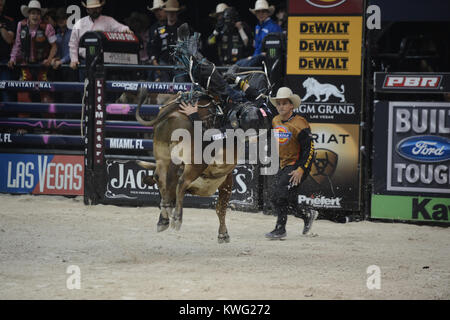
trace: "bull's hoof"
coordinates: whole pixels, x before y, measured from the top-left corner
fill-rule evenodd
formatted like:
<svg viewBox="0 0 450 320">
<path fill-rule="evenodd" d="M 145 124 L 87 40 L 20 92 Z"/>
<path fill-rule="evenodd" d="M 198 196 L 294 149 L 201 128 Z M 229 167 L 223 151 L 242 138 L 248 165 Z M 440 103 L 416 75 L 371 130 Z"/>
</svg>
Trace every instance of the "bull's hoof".
<svg viewBox="0 0 450 320">
<path fill-rule="evenodd" d="M 162 232 L 168 229 L 170 224 L 170 223 L 169 219 L 161 218 L 160 218 L 157 225 L 157 233 Z"/>
<path fill-rule="evenodd" d="M 220 244 L 225 243 L 229 243 L 230 241 L 230 235 L 229 237 L 228 233 L 223 233 L 225 234 L 219 234 L 218 237 L 218 243 Z"/>
<path fill-rule="evenodd" d="M 174 230 L 179 231 L 181 229 L 182 221 L 181 219 L 172 219 L 171 221 L 171 225 L 172 229 L 176 229 Z"/>
</svg>

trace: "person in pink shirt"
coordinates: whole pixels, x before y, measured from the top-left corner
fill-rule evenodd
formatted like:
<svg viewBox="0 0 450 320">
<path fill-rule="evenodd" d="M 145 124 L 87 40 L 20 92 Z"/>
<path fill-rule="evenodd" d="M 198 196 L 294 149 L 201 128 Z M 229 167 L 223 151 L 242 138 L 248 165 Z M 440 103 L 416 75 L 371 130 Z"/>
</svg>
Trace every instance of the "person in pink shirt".
<svg viewBox="0 0 450 320">
<path fill-rule="evenodd" d="M 70 64 L 71 68 L 75 70 L 80 63 L 79 60 L 79 56 L 84 59 L 85 57 L 85 48 L 79 48 L 79 42 L 81 38 L 86 32 L 93 31 L 116 32 L 122 32 L 133 33 L 128 26 L 121 24 L 111 17 L 107 16 L 101 14 L 105 1 L 93 0 L 87 0 L 87 3 L 81 2 L 86 9 L 88 14 L 89 15 L 77 21 L 73 27 L 71 38 L 69 43 L 71 63 Z"/>
<path fill-rule="evenodd" d="M 45 9 L 42 9 L 39 1 L 31 0 L 27 6 L 23 5 L 21 8 L 22 14 L 27 18 L 18 23 L 15 42 L 11 52 L 10 60 L 7 65 L 12 69 L 17 63 L 26 64 L 41 64 L 42 68 L 29 68 L 25 66 L 21 68 L 21 76 L 20 80 L 25 81 L 48 81 L 47 75 L 48 69 L 57 52 L 56 37 L 54 28 L 49 24 L 42 22 L 42 15 Z M 30 92 L 18 92 L 18 101 L 23 102 L 31 102 Z M 50 94 L 45 92 L 41 92 L 41 102 L 52 102 Z"/>
</svg>

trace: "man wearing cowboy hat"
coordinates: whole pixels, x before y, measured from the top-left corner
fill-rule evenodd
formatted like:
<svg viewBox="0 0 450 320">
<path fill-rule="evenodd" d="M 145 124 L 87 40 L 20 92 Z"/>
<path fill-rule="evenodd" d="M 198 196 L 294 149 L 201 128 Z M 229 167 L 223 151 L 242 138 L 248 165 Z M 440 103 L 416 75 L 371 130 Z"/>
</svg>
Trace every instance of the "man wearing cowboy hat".
<svg viewBox="0 0 450 320">
<path fill-rule="evenodd" d="M 293 112 L 295 108 L 299 107 L 301 103 L 300 97 L 292 92 L 288 87 L 283 87 L 278 90 L 276 97 L 270 98 L 271 103 L 275 105 L 279 114 L 273 118 L 272 125 L 277 139 L 279 143 L 279 148 L 280 170 L 274 178 L 274 181 L 271 201 L 277 214 L 277 220 L 275 228 L 272 232 L 266 234 L 265 236 L 270 239 L 280 239 L 286 237 L 286 229 L 287 217 L 290 205 L 297 207 L 297 200 L 300 187 L 309 174 L 314 160 L 314 144 L 309 124 L 306 119 Z M 317 216 L 317 211 L 308 208 L 304 217 L 305 223 L 303 234 L 307 234 L 311 228 L 313 222 Z"/>
<path fill-rule="evenodd" d="M 254 46 L 255 50 L 252 56 L 242 60 L 238 61 L 238 65 L 242 67 L 249 66 L 256 66 L 262 63 L 265 54 L 262 50 L 263 41 L 266 36 L 270 33 L 282 33 L 281 27 L 274 21 L 270 17 L 274 14 L 275 8 L 272 4 L 270 7 L 266 0 L 257 0 L 253 9 L 248 9 L 258 18 L 258 23 L 255 27 L 255 31 Z"/>
<path fill-rule="evenodd" d="M 36 69 L 32 69 L 25 67 L 21 69 L 21 81 L 47 81 L 47 72 L 50 65 L 57 52 L 56 37 L 54 28 L 50 24 L 42 23 L 42 15 L 46 10 L 42 8 L 39 1 L 33 0 L 27 5 L 21 5 L 21 12 L 27 18 L 18 23 L 16 38 L 11 54 L 10 60 L 8 64 L 11 69 L 19 62 L 27 64 L 31 63 L 36 64 L 41 64 L 42 68 Z M 18 101 L 23 102 L 31 102 L 30 92 L 18 92 Z M 41 102 L 52 102 L 49 93 L 41 92 Z"/>
<path fill-rule="evenodd" d="M 252 46 L 251 36 L 252 32 L 249 26 L 244 22 L 240 21 L 239 14 L 237 10 L 233 7 L 226 7 L 222 13 L 220 13 L 222 21 L 218 22 L 212 35 L 208 39 L 208 44 L 213 44 L 217 43 L 218 54 L 219 60 L 222 65 L 228 65 L 236 63 L 239 60 L 251 54 Z"/>
<path fill-rule="evenodd" d="M 71 61 L 70 65 L 72 69 L 76 69 L 80 63 L 79 60 L 79 55 L 84 59 L 86 55 L 85 48 L 79 48 L 79 42 L 81 38 L 86 32 L 93 31 L 116 32 L 123 32 L 132 33 L 129 27 L 118 22 L 114 18 L 100 14 L 101 13 L 106 0 L 87 0 L 86 3 L 82 1 L 82 5 L 86 8 L 87 14 L 89 15 L 77 21 L 73 27 L 69 45 L 70 47 L 70 55 Z"/>
<path fill-rule="evenodd" d="M 163 8 L 167 16 L 167 22 L 163 25 L 155 29 L 155 30 L 152 36 L 154 41 L 151 43 L 150 48 L 149 55 L 153 65 L 173 65 L 175 61 L 171 58 L 170 51 L 171 47 L 177 43 L 177 29 L 184 23 L 178 19 L 178 14 L 184 10 L 184 6 L 180 7 L 178 0 L 168 0 L 165 4 Z M 167 82 L 171 82 L 175 73 L 166 71 L 158 71 L 156 73 L 156 77 L 155 81 Z M 177 82 L 184 81 L 180 78 L 175 78 Z"/>
<path fill-rule="evenodd" d="M 10 58 L 11 49 L 14 42 L 15 23 L 13 19 L 3 14 L 6 0 L 0 0 L 0 65 L 8 62 Z M 11 71 L 7 68 L 0 68 L 0 81 L 5 80 L 11 80 Z M 0 99 L 5 102 L 8 102 L 12 100 L 8 91 L 4 90 L 0 93 Z"/>
<path fill-rule="evenodd" d="M 147 9 L 152 12 L 156 20 L 151 26 L 149 30 L 148 35 L 149 42 L 146 48 L 147 54 L 149 58 L 147 63 L 154 64 L 154 57 L 151 56 L 152 52 L 151 52 L 155 42 L 159 36 L 157 29 L 166 25 L 167 21 L 167 17 L 166 13 L 163 9 L 165 5 L 165 2 L 161 0 L 153 0 L 153 6 L 151 7 L 147 6 Z M 148 81 L 155 81 L 156 77 L 156 73 L 153 69 L 148 72 Z"/>
</svg>

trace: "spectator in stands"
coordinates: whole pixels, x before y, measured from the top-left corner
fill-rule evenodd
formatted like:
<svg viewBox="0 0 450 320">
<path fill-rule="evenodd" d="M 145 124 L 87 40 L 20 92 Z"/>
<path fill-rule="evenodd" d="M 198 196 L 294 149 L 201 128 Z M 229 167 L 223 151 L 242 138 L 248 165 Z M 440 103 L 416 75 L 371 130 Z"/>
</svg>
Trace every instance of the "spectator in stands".
<svg viewBox="0 0 450 320">
<path fill-rule="evenodd" d="M 163 9 L 166 3 L 161 0 L 153 0 L 153 7 L 147 7 L 148 10 L 152 12 L 156 20 L 150 27 L 148 36 L 149 40 L 149 44 L 147 47 L 147 54 L 149 58 L 148 64 L 153 64 L 154 58 L 155 57 L 151 57 L 151 48 L 153 47 L 156 40 L 159 36 L 157 32 L 157 29 L 166 25 L 167 21 L 167 14 Z M 157 77 L 157 73 L 153 70 L 148 72 L 148 81 L 155 81 Z"/>
<path fill-rule="evenodd" d="M 6 0 L 0 0 L 0 64 L 4 64 L 8 63 L 10 57 L 11 51 L 12 46 L 14 42 L 14 29 L 15 27 L 13 18 L 8 17 L 3 14 Z M 0 67 L 0 81 L 5 80 L 10 80 L 12 76 L 9 69 L 5 67 Z M 2 90 L 0 97 L 2 101 L 7 102 L 12 100 L 10 96 L 6 90 Z"/>
<path fill-rule="evenodd" d="M 148 16 L 144 13 L 136 12 L 132 12 L 130 16 L 125 20 L 125 22 L 139 39 L 141 49 L 139 53 L 139 59 L 141 64 L 146 64 L 149 62 L 149 58 L 147 50 L 149 42 L 149 28 L 150 22 Z"/>
<path fill-rule="evenodd" d="M 212 45 L 217 43 L 218 54 L 220 63 L 223 65 L 235 64 L 239 60 L 251 54 L 252 48 L 252 32 L 249 26 L 244 22 L 240 21 L 239 15 L 237 11 L 234 7 L 227 7 L 223 12 L 219 12 L 220 18 L 213 33 L 208 39 L 208 44 Z M 216 8 L 217 13 L 221 8 Z"/>
<path fill-rule="evenodd" d="M 76 22 L 73 28 L 69 44 L 70 48 L 70 58 L 71 60 L 70 65 L 72 69 L 76 69 L 80 63 L 79 55 L 84 60 L 86 56 L 85 48 L 79 48 L 79 41 L 86 32 L 93 31 L 118 32 L 123 32 L 132 33 L 129 27 L 118 22 L 110 16 L 101 15 L 105 0 L 87 0 L 86 3 L 82 2 L 82 4 L 86 9 L 88 16 L 85 17 Z M 84 73 L 80 73 L 80 79 L 84 80 Z"/>
<path fill-rule="evenodd" d="M 262 50 L 263 41 L 266 35 L 270 33 L 281 33 L 282 31 L 281 27 L 274 21 L 270 17 L 274 14 L 275 8 L 272 4 L 270 7 L 266 0 L 257 0 L 254 9 L 248 9 L 258 18 L 258 23 L 255 28 L 255 35 L 254 46 L 255 50 L 253 56 L 241 60 L 236 63 L 242 67 L 246 67 L 257 66 L 261 64 L 264 58 L 265 54 Z"/>
<path fill-rule="evenodd" d="M 77 73 L 73 70 L 66 68 L 61 68 L 61 65 L 70 63 L 70 52 L 69 43 L 71 36 L 72 30 L 68 29 L 67 24 L 67 20 L 69 16 L 66 11 L 66 8 L 62 7 L 57 9 L 55 18 L 57 27 L 56 32 L 57 41 L 56 41 L 58 49 L 56 57 L 53 59 L 52 64 L 53 69 L 55 70 L 54 75 L 55 76 L 54 81 L 61 81 L 76 82 L 78 81 L 78 77 Z M 78 101 L 77 96 L 80 96 L 75 93 L 60 93 L 60 97 L 58 97 L 57 101 L 72 103 Z"/>
<path fill-rule="evenodd" d="M 225 3 L 220 3 L 216 6 L 216 10 L 214 13 L 210 13 L 209 15 L 211 18 L 215 18 L 217 22 L 218 23 L 222 22 L 223 24 L 223 14 L 226 8 L 227 9 L 229 6 Z"/>
<path fill-rule="evenodd" d="M 286 9 L 287 8 L 281 7 L 277 13 L 276 14 L 277 22 L 285 34 L 286 34 L 287 30 L 287 17 L 288 17 Z"/>
<path fill-rule="evenodd" d="M 21 12 L 26 18 L 18 23 L 15 42 L 11 53 L 11 57 L 8 64 L 11 69 L 19 62 L 25 64 L 42 64 L 41 68 L 30 68 L 26 66 L 21 68 L 21 81 L 48 81 L 47 74 L 52 61 L 57 52 L 56 37 L 54 28 L 49 24 L 43 23 L 41 17 L 44 10 L 41 6 L 40 2 L 35 0 L 31 0 L 28 5 L 21 6 Z M 18 101 L 23 102 L 31 102 L 30 92 L 20 92 L 18 95 Z M 41 102 L 52 102 L 48 92 L 41 92 Z"/>
<path fill-rule="evenodd" d="M 42 21 L 45 23 L 51 24 L 54 29 L 56 29 L 56 9 L 54 8 L 48 8 L 44 14 L 43 13 Z"/>
<path fill-rule="evenodd" d="M 153 65 L 172 65 L 176 62 L 171 58 L 170 53 L 171 46 L 177 44 L 177 28 L 184 23 L 178 19 L 178 14 L 186 8 L 184 6 L 180 7 L 178 0 L 167 0 L 163 9 L 166 13 L 167 17 L 167 23 L 155 29 L 153 36 L 153 41 L 150 47 L 150 58 Z M 187 79 L 182 79 L 179 72 L 165 71 L 161 71 L 158 70 L 155 77 L 155 81 L 167 82 L 171 82 L 175 76 L 177 83 Z"/>
</svg>

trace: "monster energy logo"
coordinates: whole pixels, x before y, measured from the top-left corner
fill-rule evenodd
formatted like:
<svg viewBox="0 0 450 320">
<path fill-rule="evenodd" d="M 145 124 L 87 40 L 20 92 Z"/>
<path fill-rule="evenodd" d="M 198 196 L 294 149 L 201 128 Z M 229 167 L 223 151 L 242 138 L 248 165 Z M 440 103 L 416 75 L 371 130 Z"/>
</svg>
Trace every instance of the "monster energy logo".
<svg viewBox="0 0 450 320">
<path fill-rule="evenodd" d="M 276 56 L 276 48 L 269 48 L 269 55 L 272 59 L 273 58 Z"/>
<path fill-rule="evenodd" d="M 89 51 L 90 55 L 94 55 L 95 53 L 96 47 L 94 46 L 89 46 Z"/>
</svg>

